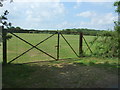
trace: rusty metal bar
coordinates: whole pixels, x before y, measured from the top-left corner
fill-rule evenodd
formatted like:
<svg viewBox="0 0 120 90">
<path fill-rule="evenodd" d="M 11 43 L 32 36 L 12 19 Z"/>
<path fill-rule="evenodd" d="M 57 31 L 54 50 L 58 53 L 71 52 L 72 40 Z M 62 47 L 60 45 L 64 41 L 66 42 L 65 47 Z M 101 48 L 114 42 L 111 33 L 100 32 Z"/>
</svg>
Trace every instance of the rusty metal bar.
<svg viewBox="0 0 120 90">
<path fill-rule="evenodd" d="M 57 60 L 59 60 L 59 46 L 60 42 L 59 44 L 60 40 L 60 32 L 58 32 L 58 38 L 57 49 Z"/>
<path fill-rule="evenodd" d="M 29 49 L 24 52 L 10 61 L 9 63 L 8 61 L 8 64 L 20 57 L 34 48 L 34 47 L 33 47 Z M 53 34 L 42 41 L 35 45 L 35 47 L 41 44 L 42 43 L 56 34 L 57 33 Z"/>
<path fill-rule="evenodd" d="M 79 56 L 82 56 L 83 52 L 82 46 L 83 42 L 82 37 L 83 39 L 83 33 L 81 31 L 79 34 Z"/>
<path fill-rule="evenodd" d="M 95 42 L 99 37 L 97 37 L 89 47 L 92 47 L 93 46 Z M 86 52 L 88 49 L 85 51 Z"/>
<path fill-rule="evenodd" d="M 7 39 L 6 38 L 7 34 L 7 30 L 3 28 L 5 27 L 3 25 L 2 27 L 2 36 L 3 48 L 3 64 L 7 64 Z"/>
<path fill-rule="evenodd" d="M 52 58 L 56 60 L 57 59 L 44 51 L 38 48 L 25 40 L 15 34 L 11 32 L 10 33 L 21 40 L 25 42 L 34 48 L 35 48 L 40 51 Z M 16 59 L 13 59 L 13 60 L 8 63 L 10 63 Z"/>
<path fill-rule="evenodd" d="M 87 46 L 91 53 L 93 53 L 88 44 L 84 37 L 83 38 Z"/>
<path fill-rule="evenodd" d="M 60 33 L 63 38 L 70 47 L 76 56 L 79 57 L 73 48 L 67 40 L 62 34 L 63 33 Z"/>
</svg>

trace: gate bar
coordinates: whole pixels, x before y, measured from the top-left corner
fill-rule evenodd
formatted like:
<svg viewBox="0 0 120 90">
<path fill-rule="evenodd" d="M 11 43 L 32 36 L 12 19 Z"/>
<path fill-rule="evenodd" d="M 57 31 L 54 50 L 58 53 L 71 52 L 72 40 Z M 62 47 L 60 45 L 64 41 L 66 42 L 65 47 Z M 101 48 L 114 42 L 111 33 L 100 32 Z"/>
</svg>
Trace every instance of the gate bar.
<svg viewBox="0 0 120 90">
<path fill-rule="evenodd" d="M 85 38 L 83 37 L 84 40 L 87 46 L 91 53 L 93 53 L 88 44 Z"/>
<path fill-rule="evenodd" d="M 97 39 L 100 37 L 98 35 L 96 39 L 95 37 L 95 39 L 91 45 L 88 47 L 92 47 Z M 85 52 L 88 50 L 87 48 Z"/>
<path fill-rule="evenodd" d="M 83 52 L 82 48 L 83 40 L 82 42 L 83 34 L 81 31 L 79 34 L 79 57 L 82 56 Z"/>
<path fill-rule="evenodd" d="M 73 48 L 67 40 L 62 34 L 63 33 L 60 33 L 63 38 L 70 47 L 74 53 L 75 53 L 77 57 L 79 57 Z"/>
<path fill-rule="evenodd" d="M 7 34 L 7 30 L 3 28 L 5 27 L 3 25 L 2 27 L 2 36 L 3 48 L 3 64 L 7 64 L 7 39 L 6 38 Z"/>
<path fill-rule="evenodd" d="M 56 60 L 56 58 L 55 58 L 49 54 L 42 50 L 33 45 L 20 37 L 11 32 L 10 33 L 21 40 L 25 42 L 31 46 L 42 52 L 47 55 Z M 11 62 L 14 60 L 10 61 Z"/>
<path fill-rule="evenodd" d="M 34 48 L 34 47 L 31 48 L 21 54 L 15 58 L 13 59 L 9 62 L 7 63 L 9 64 L 13 61 L 20 57 Z M 48 39 L 56 34 L 57 33 L 53 34 L 42 41 L 35 45 L 35 47 L 39 45 Z"/>
<path fill-rule="evenodd" d="M 58 40 L 57 51 L 57 60 L 59 60 L 59 46 L 60 36 L 60 32 L 58 32 Z"/>
</svg>

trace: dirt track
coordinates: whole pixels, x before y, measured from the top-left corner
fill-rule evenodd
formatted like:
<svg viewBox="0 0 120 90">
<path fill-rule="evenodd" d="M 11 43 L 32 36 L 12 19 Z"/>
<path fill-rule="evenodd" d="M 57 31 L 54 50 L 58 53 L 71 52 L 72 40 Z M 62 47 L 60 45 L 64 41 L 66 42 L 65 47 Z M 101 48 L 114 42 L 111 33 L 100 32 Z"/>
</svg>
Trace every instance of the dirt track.
<svg viewBox="0 0 120 90">
<path fill-rule="evenodd" d="M 69 65 L 63 64 L 56 64 L 52 66 L 49 66 L 49 68 L 46 68 L 46 66 L 42 67 L 42 72 L 41 70 L 40 72 L 41 68 L 39 71 L 39 69 L 35 72 L 32 74 L 31 80 L 33 78 L 40 78 L 40 76 L 42 76 L 46 77 L 43 81 L 43 83 L 47 83 L 49 84 L 50 82 L 50 86 L 48 84 L 48 86 L 46 85 L 46 87 L 50 87 L 57 88 L 117 88 L 118 86 L 118 75 L 116 70 L 114 73 L 110 71 L 106 70 L 103 68 L 97 68 L 93 66 L 87 66 L 72 64 L 67 64 Z M 33 85 L 29 87 L 38 88 L 44 87 L 43 88 L 45 87 L 45 86 L 41 86 L 41 82 L 37 81 L 37 82 L 35 81 Z M 44 74 L 46 73 L 47 75 L 42 75 L 44 72 Z M 47 76 L 48 74 L 50 76 Z"/>
</svg>

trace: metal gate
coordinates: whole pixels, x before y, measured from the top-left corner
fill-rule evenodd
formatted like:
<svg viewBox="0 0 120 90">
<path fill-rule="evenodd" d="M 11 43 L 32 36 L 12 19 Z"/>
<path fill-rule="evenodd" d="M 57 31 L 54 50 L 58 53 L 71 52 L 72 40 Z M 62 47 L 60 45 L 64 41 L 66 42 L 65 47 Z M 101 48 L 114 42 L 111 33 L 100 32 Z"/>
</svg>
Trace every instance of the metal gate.
<svg viewBox="0 0 120 90">
<path fill-rule="evenodd" d="M 3 43 L 3 64 L 7 64 L 7 63 L 9 64 L 16 60 L 24 55 L 28 52 L 32 50 L 33 49 L 39 50 L 38 51 L 43 53 L 44 54 L 48 56 L 54 60 L 59 60 L 60 58 L 59 59 L 60 51 L 60 37 L 66 42 L 66 46 L 67 44 L 72 51 L 75 56 L 76 54 L 76 57 L 80 57 L 81 56 L 83 51 L 82 50 L 82 42 L 83 34 L 81 33 L 79 33 L 79 46 L 78 44 L 79 48 L 78 49 L 79 53 L 77 53 L 75 49 L 73 47 L 69 42 L 69 40 L 67 40 L 67 38 L 62 34 L 65 32 L 53 31 L 49 31 L 47 32 L 52 34 L 51 35 L 47 37 L 38 43 L 34 45 L 28 41 L 17 35 L 16 33 L 34 33 L 32 32 L 36 33 L 40 34 L 38 33 L 44 33 L 45 31 L 27 30 L 16 30 L 4 29 L 3 27 L 2 31 Z M 8 55 L 7 50 L 7 34 L 11 33 L 9 34 L 11 34 L 18 39 L 27 44 L 32 47 L 28 49 L 23 52 L 17 56 L 15 57 L 11 60 L 10 59 L 8 63 L 7 58 L 7 53 Z M 57 50 L 56 55 L 56 57 L 45 51 L 40 48 L 36 47 L 38 46 L 49 39 L 53 37 L 55 35 L 57 35 L 57 45 L 55 46 Z M 78 35 L 78 32 L 74 32 L 72 33 L 77 33 Z"/>
</svg>

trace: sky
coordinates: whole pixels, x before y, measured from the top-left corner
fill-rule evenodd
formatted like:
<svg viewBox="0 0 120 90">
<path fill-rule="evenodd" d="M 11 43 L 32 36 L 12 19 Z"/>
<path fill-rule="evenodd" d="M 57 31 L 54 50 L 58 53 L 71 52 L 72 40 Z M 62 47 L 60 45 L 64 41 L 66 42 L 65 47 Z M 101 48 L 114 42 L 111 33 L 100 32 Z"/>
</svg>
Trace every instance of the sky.
<svg viewBox="0 0 120 90">
<path fill-rule="evenodd" d="M 116 21 L 118 16 L 117 17 L 117 13 L 115 11 L 116 8 L 113 5 L 113 3 L 117 0 L 63 0 L 41 0 L 14 0 L 14 2 L 10 3 L 7 1 L 3 3 L 5 5 L 2 7 L 0 7 L 0 15 L 2 15 L 5 10 L 8 10 L 9 12 L 8 16 L 8 21 L 12 23 L 13 26 L 17 27 L 17 26 L 22 28 L 24 29 L 28 29 L 47 30 L 57 30 L 77 28 L 86 28 L 100 30 L 113 30 L 114 28 L 114 21 Z"/>
</svg>

